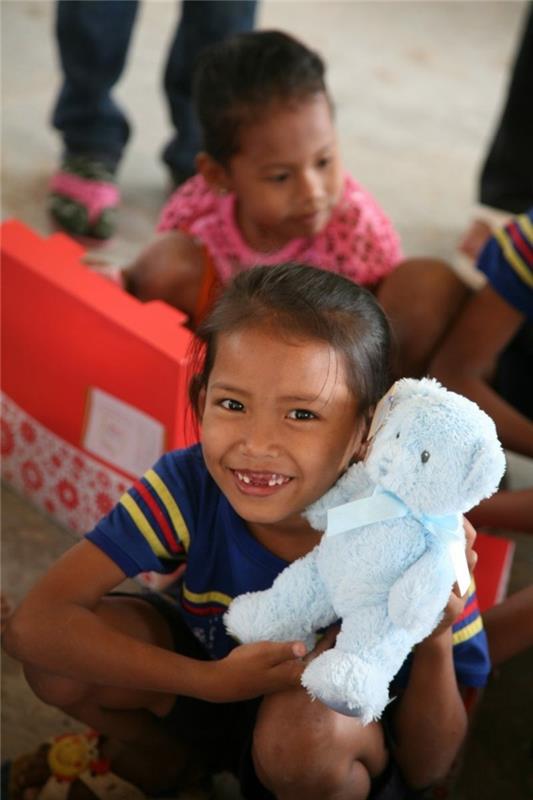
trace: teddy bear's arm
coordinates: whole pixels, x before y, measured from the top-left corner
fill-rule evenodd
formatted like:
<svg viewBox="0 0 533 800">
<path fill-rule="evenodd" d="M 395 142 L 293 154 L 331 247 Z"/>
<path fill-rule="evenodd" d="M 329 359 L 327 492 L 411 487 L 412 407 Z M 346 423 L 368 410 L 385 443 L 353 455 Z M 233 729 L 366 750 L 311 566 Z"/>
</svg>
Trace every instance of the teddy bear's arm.
<svg viewBox="0 0 533 800">
<path fill-rule="evenodd" d="M 443 556 L 443 551 L 441 547 L 427 549 L 422 556 L 403 573 L 390 589 L 388 601 L 388 614 L 394 624 L 421 637 L 428 635 L 434 628 L 448 600 L 453 585 L 453 575 L 449 564 Z"/>
<path fill-rule="evenodd" d="M 299 638 L 306 638 L 310 633 L 335 621 L 336 615 L 318 571 L 317 564 L 318 547 L 310 553 L 294 562 L 280 573 L 269 590 L 241 595 L 232 602 L 224 619 L 226 627 L 230 634 L 243 643 L 268 640 L 283 641 Z"/>
<path fill-rule="evenodd" d="M 328 492 L 306 509 L 304 515 L 315 530 L 325 531 L 327 526 L 327 514 L 330 509 L 356 499 L 370 495 L 373 491 L 374 485 L 366 471 L 363 463 L 359 462 L 350 466 L 347 471 Z"/>
</svg>

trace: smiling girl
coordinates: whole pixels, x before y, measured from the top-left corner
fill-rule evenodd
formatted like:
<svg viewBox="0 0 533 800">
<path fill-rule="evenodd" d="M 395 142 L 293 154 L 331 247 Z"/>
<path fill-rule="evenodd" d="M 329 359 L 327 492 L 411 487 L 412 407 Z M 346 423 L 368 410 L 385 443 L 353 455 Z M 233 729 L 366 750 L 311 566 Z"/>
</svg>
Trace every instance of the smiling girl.
<svg viewBox="0 0 533 800">
<path fill-rule="evenodd" d="M 232 770 L 239 779 L 244 797 L 301 800 L 402 798 L 446 773 L 464 737 L 467 723 L 458 683 L 482 685 L 488 673 L 485 639 L 474 595 L 450 598 L 442 624 L 415 649 L 407 682 L 394 688 L 399 698 L 389 706 L 384 721 L 366 726 L 311 700 L 299 682 L 307 660 L 332 644 L 334 632 L 327 633 L 313 652 L 306 654 L 303 642 L 238 645 L 224 630 L 223 615 L 235 595 L 267 588 L 286 565 L 313 549 L 320 537 L 303 516 L 304 509 L 330 488 L 353 460 L 361 458 L 372 409 L 389 385 L 389 329 L 384 315 L 371 294 L 345 278 L 310 267 L 290 264 L 245 271 L 229 286 L 199 330 L 191 399 L 201 423 L 201 443 L 185 450 L 169 452 L 124 495 L 114 510 L 52 567 L 9 620 L 4 641 L 7 651 L 23 662 L 28 682 L 39 697 L 100 732 L 56 739 L 12 773 L 12 797 L 23 797 L 28 788 L 62 782 L 62 798 L 115 797 L 119 784 L 128 800 L 178 787 L 202 789 L 216 770 Z M 127 577 L 149 570 L 172 573 L 181 562 L 186 570 L 166 594 L 109 594 Z M 66 752 L 71 752 L 69 782 L 65 788 Z M 464 608 L 453 635 L 451 623 Z"/>
</svg>

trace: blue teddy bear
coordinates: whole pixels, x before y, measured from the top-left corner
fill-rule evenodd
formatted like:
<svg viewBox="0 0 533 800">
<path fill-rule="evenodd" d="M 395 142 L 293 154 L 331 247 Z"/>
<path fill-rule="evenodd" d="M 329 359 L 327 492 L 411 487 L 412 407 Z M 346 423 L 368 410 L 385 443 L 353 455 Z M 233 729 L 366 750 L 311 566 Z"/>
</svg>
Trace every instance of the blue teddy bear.
<svg viewBox="0 0 533 800">
<path fill-rule="evenodd" d="M 310 553 L 289 565 L 266 591 L 245 594 L 234 600 L 224 618 L 228 632 L 242 642 L 304 638 L 311 646 L 315 632 L 341 618 L 342 624 L 334 647 L 312 660 L 303 672 L 302 683 L 312 696 L 344 714 L 359 717 L 363 725 L 379 718 L 389 700 L 388 687 L 414 645 L 428 636 L 440 621 L 455 580 L 462 577 L 462 593 L 469 587 L 462 514 L 496 491 L 505 469 L 505 458 L 492 420 L 471 401 L 442 387 L 435 379 L 403 379 L 397 382 L 378 405 L 369 436 L 369 449 L 364 462 L 353 465 L 326 494 L 309 508 L 305 514 L 315 529 L 326 531 L 320 542 Z"/>
</svg>

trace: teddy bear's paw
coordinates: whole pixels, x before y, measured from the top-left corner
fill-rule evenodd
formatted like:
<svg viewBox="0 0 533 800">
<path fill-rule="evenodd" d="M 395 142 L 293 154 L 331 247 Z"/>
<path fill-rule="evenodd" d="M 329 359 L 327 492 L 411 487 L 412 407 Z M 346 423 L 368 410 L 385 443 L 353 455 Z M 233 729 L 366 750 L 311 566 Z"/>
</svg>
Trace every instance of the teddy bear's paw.
<svg viewBox="0 0 533 800">
<path fill-rule="evenodd" d="M 249 643 L 263 640 L 268 638 L 260 628 L 263 626 L 258 625 L 258 608 L 259 604 L 256 595 L 260 593 L 250 593 L 240 596 L 233 600 L 224 616 L 224 622 L 228 633 L 242 643 Z"/>
<path fill-rule="evenodd" d="M 227 631 L 240 642 L 247 643 L 262 641 L 287 641 L 293 639 L 301 638 L 303 633 L 297 626 L 294 620 L 284 617 L 275 606 L 270 590 L 262 592 L 248 593 L 234 599 L 224 617 L 224 621 Z"/>
<path fill-rule="evenodd" d="M 319 656 L 308 665 L 302 676 L 302 684 L 312 696 L 344 715 L 358 717 L 363 725 L 379 718 L 388 701 L 388 686 L 375 665 L 371 666 L 352 654 L 332 649 Z"/>
</svg>

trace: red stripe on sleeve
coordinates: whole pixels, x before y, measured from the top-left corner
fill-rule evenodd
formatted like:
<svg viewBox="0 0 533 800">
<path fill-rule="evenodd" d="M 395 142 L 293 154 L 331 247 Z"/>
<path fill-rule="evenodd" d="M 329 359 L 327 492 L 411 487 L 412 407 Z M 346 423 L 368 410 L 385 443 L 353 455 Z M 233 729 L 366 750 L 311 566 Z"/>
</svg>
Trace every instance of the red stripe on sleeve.
<svg viewBox="0 0 533 800">
<path fill-rule="evenodd" d="M 185 598 L 181 597 L 181 604 L 185 610 L 197 616 L 202 616 L 221 615 L 228 609 L 223 605 L 196 605 L 188 602 Z"/>
<path fill-rule="evenodd" d="M 148 506 L 157 522 L 171 551 L 177 553 L 182 550 L 173 534 L 169 524 L 166 518 L 152 495 L 144 484 L 139 481 L 135 481 L 134 486 Z"/>
<path fill-rule="evenodd" d="M 530 246 L 528 241 L 523 238 L 523 235 L 518 223 L 514 222 L 507 227 L 506 229 L 510 235 L 516 248 L 521 256 L 526 260 L 526 263 L 530 268 L 533 264 L 533 248 Z"/>
<path fill-rule="evenodd" d="M 469 616 L 475 611 L 479 612 L 479 608 L 476 594 L 472 593 L 468 599 L 462 611 L 453 622 L 454 626 Z"/>
</svg>

